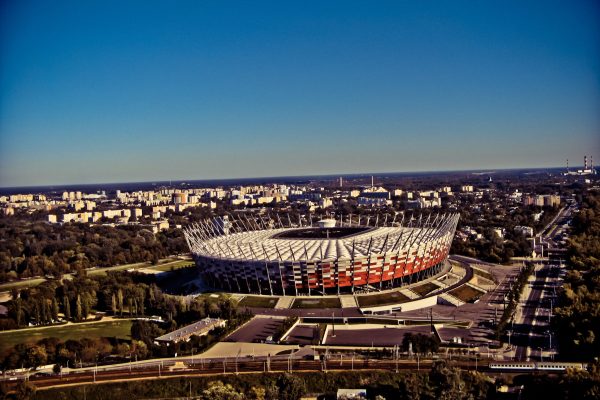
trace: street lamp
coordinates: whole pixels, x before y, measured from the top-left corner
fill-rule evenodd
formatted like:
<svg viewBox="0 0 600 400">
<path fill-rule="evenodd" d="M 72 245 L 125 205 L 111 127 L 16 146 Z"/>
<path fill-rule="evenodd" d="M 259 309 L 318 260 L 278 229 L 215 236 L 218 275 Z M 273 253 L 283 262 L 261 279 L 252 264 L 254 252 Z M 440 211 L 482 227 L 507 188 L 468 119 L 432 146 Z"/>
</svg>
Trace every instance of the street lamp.
<svg viewBox="0 0 600 400">
<path fill-rule="evenodd" d="M 335 330 L 334 316 L 335 314 L 336 313 L 332 312 L 332 337 L 336 337 Z"/>
</svg>

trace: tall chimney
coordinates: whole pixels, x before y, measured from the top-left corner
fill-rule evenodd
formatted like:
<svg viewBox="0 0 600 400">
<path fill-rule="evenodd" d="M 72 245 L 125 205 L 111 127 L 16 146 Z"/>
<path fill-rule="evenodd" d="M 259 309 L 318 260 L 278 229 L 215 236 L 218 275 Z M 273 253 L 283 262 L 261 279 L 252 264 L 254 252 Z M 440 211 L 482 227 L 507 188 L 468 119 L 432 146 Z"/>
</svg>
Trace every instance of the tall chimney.
<svg viewBox="0 0 600 400">
<path fill-rule="evenodd" d="M 587 156 L 584 156 L 584 170 L 587 170 L 588 168 L 587 160 Z"/>
<path fill-rule="evenodd" d="M 567 158 L 566 162 L 567 172 L 569 172 L 569 162 Z"/>
</svg>

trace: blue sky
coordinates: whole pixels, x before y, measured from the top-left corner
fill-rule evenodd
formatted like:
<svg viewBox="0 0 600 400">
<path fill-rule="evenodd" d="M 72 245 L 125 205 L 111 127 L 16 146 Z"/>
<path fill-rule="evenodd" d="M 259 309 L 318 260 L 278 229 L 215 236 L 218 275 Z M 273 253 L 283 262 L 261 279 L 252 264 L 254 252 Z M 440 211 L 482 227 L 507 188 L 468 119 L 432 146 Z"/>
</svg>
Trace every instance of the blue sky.
<svg viewBox="0 0 600 400">
<path fill-rule="evenodd" d="M 584 154 L 594 155 L 600 164 L 600 4 L 596 1 L 395 1 L 391 2 L 263 1 L 3 1 L 0 8 L 0 186 L 345 173 L 560 166 L 569 158 L 572 165 L 581 164 Z"/>
</svg>

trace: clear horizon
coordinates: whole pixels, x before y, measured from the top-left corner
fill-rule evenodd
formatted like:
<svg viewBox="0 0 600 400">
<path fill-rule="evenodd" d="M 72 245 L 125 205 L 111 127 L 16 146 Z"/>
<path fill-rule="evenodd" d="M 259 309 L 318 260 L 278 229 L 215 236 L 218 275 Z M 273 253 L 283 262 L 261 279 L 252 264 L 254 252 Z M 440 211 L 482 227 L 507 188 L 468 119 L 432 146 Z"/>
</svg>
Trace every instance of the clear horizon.
<svg viewBox="0 0 600 400">
<path fill-rule="evenodd" d="M 3 2 L 0 6 L 0 187 L 15 187 L 180 180 L 240 179 L 254 177 L 369 174 L 374 173 L 550 168 L 582 165 L 584 155 L 600 158 L 600 3 L 582 0 L 566 3 L 558 1 L 494 2 L 443 1 L 434 3 L 281 2 L 237 3 L 149 2 Z"/>
</svg>

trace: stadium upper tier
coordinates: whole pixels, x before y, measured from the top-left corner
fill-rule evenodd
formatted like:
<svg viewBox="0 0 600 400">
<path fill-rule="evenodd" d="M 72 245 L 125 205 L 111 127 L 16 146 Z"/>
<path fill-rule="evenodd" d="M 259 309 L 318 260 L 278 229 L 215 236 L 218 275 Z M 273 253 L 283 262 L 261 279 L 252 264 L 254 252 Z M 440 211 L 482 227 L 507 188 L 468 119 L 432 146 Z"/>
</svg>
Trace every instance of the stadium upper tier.
<svg viewBox="0 0 600 400">
<path fill-rule="evenodd" d="M 211 285 L 234 291 L 280 294 L 314 293 L 340 292 L 340 288 L 349 287 L 353 292 L 356 287 L 374 284 L 389 287 L 404 283 L 409 276 L 411 282 L 437 270 L 446 259 L 458 220 L 458 214 L 410 218 L 407 223 L 386 220 L 380 227 L 377 219 L 373 227 L 348 218 L 348 222 L 338 221 L 337 226 L 331 220 L 319 221 L 319 227 L 301 220 L 295 225 L 288 219 L 288 227 L 278 219 L 259 217 L 231 219 L 224 217 L 195 224 L 184 229 L 186 239 L 198 265 Z"/>
</svg>

